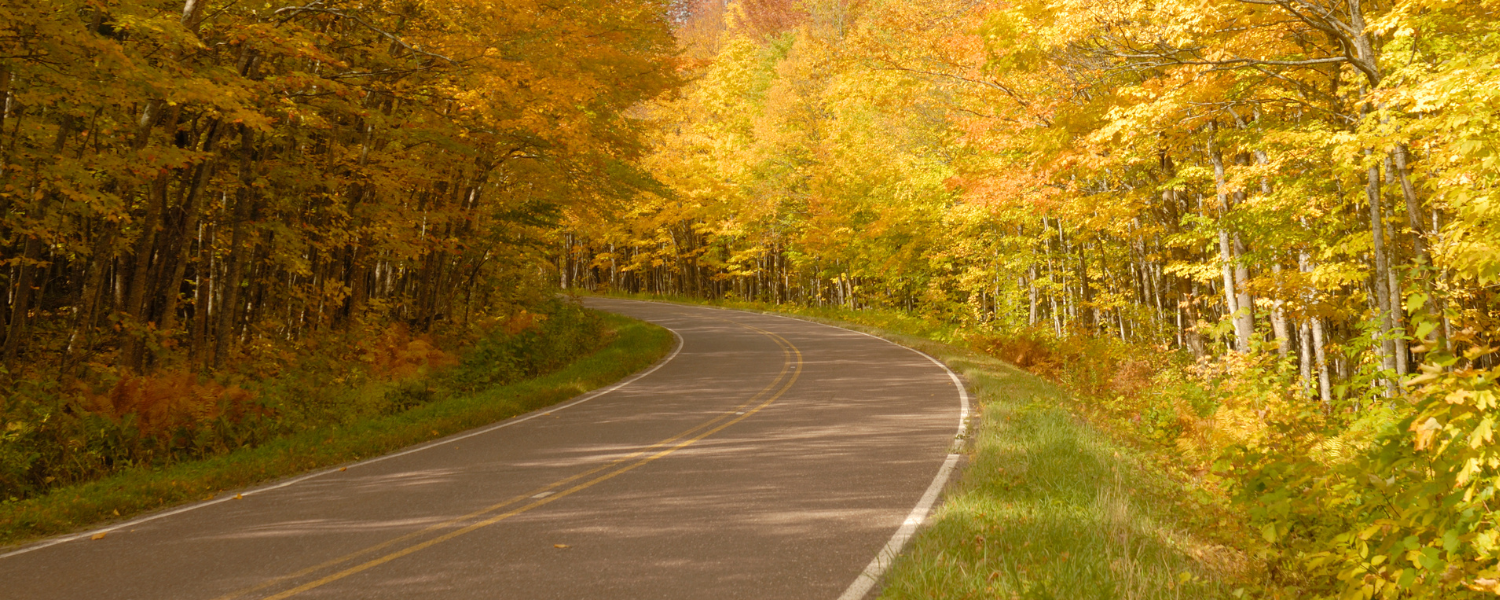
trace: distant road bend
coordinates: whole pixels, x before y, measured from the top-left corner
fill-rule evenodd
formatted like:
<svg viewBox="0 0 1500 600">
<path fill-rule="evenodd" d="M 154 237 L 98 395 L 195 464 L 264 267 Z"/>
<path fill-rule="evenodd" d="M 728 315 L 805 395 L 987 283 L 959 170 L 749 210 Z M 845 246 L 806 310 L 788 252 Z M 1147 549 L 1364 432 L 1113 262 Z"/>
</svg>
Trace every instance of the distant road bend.
<svg viewBox="0 0 1500 600">
<path fill-rule="evenodd" d="M 22 547 L 0 557 L 0 597 L 22 599 L 258 600 L 287 598 L 754 599 L 852 600 L 869 596 L 873 577 L 925 515 L 958 458 L 951 452 L 969 403 L 955 376 L 925 355 L 860 333 L 766 314 L 597 298 L 589 305 L 661 324 L 680 336 L 677 352 L 641 377 L 560 405 L 398 453 L 243 492 L 242 499 L 210 501 L 111 526 L 103 539 L 90 540 L 91 532 Z"/>
</svg>

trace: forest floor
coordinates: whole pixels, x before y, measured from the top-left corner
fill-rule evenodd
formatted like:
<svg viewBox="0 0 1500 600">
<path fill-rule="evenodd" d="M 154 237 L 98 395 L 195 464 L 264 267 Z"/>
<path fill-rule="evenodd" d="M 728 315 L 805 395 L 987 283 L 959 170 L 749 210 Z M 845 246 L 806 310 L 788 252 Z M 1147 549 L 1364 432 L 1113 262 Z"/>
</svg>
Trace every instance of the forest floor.
<svg viewBox="0 0 1500 600">
<path fill-rule="evenodd" d="M 613 333 L 609 344 L 555 371 L 530 379 L 466 392 L 445 393 L 406 410 L 320 426 L 200 460 L 187 460 L 150 468 L 127 469 L 101 479 L 57 488 L 37 497 L 0 503 L 0 548 L 31 542 L 41 538 L 90 528 L 187 503 L 210 500 L 229 491 L 254 486 L 318 469 L 371 457 L 526 413 L 610 384 L 640 370 L 664 356 L 675 343 L 671 334 L 662 328 L 617 315 L 603 314 L 606 330 Z"/>
<path fill-rule="evenodd" d="M 616 295 L 783 314 L 876 335 L 930 354 L 961 375 L 978 402 L 978 420 L 967 446 L 968 462 L 961 478 L 947 489 L 941 506 L 892 567 L 884 580 L 881 598 L 1102 598 L 1232 598 L 1265 592 L 1262 567 L 1236 541 L 1244 532 L 1242 520 L 1168 467 L 1173 457 L 1088 419 L 1081 399 L 1061 386 L 984 353 L 969 349 L 955 326 L 893 312 L 781 306 L 739 302 L 707 302 L 678 298 Z"/>
</svg>

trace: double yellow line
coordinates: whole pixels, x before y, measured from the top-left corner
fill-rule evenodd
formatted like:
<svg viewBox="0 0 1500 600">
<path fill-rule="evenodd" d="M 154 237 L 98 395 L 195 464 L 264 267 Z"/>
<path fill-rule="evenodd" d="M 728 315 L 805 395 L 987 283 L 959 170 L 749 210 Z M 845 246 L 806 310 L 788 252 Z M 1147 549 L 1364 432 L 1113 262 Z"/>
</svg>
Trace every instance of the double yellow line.
<svg viewBox="0 0 1500 600">
<path fill-rule="evenodd" d="M 305 577 L 394 547 L 398 549 L 267 597 L 262 600 L 281 600 L 339 580 L 469 533 L 558 500 L 662 458 L 724 429 L 754 414 L 782 397 L 797 380 L 801 373 L 803 361 L 801 351 L 777 334 L 752 326 L 736 323 L 771 338 L 783 351 L 784 363 L 776 378 L 743 403 L 705 422 L 610 463 L 565 478 L 462 516 L 357 551 L 290 574 L 281 576 L 219 597 L 214 600 L 229 600 L 264 590 L 288 581 Z M 441 535 L 399 547 L 434 532 L 471 521 L 475 522 Z M 541 498 L 535 496 L 564 487 L 566 488 Z M 521 506 L 500 512 L 517 504 Z"/>
</svg>

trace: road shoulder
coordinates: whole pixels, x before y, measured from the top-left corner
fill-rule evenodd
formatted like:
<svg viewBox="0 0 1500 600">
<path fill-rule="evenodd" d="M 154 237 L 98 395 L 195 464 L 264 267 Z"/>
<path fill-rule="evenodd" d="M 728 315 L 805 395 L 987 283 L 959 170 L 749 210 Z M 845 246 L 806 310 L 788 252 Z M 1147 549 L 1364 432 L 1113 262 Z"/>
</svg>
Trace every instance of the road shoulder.
<svg viewBox="0 0 1500 600">
<path fill-rule="evenodd" d="M 164 468 L 129 470 L 104 479 L 58 489 L 38 498 L 0 504 L 0 556 L 82 536 L 107 535 L 109 529 L 143 518 L 197 504 L 220 501 L 257 487 L 274 487 L 312 471 L 390 453 L 548 407 L 620 381 L 664 358 L 676 344 L 671 333 L 660 327 L 620 316 L 605 316 L 618 334 L 608 346 L 555 372 L 529 380 L 436 401 L 400 413 L 334 427 L 319 428 L 203 460 L 178 463 Z"/>
</svg>

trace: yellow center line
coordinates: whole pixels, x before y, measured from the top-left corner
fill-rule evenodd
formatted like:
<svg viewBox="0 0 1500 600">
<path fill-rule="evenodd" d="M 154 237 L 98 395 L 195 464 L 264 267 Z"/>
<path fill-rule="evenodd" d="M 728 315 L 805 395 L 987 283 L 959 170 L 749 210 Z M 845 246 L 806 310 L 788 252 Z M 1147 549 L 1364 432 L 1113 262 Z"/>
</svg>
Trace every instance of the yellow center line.
<svg viewBox="0 0 1500 600">
<path fill-rule="evenodd" d="M 709 427 L 713 428 L 629 465 L 526 505 L 358 565 L 266 598 L 263 600 L 280 600 L 363 571 L 555 501 L 666 456 L 722 430 L 754 414 L 778 399 L 788 391 L 800 376 L 802 361 L 800 350 L 779 335 L 748 325 L 738 324 L 769 337 L 782 348 L 784 359 L 783 367 L 772 382 L 753 395 L 745 402 L 703 423 L 626 456 L 590 470 L 576 474 L 462 516 L 354 552 L 290 574 L 273 578 L 260 584 L 221 596 L 214 600 L 228 600 L 325 569 L 459 523 L 485 515 L 551 490 L 615 467 L 670 444 Z M 790 378 L 768 399 L 751 409 L 740 411 L 754 403 L 783 381 L 790 369 Z M 719 424 L 731 416 L 736 417 Z"/>
</svg>

